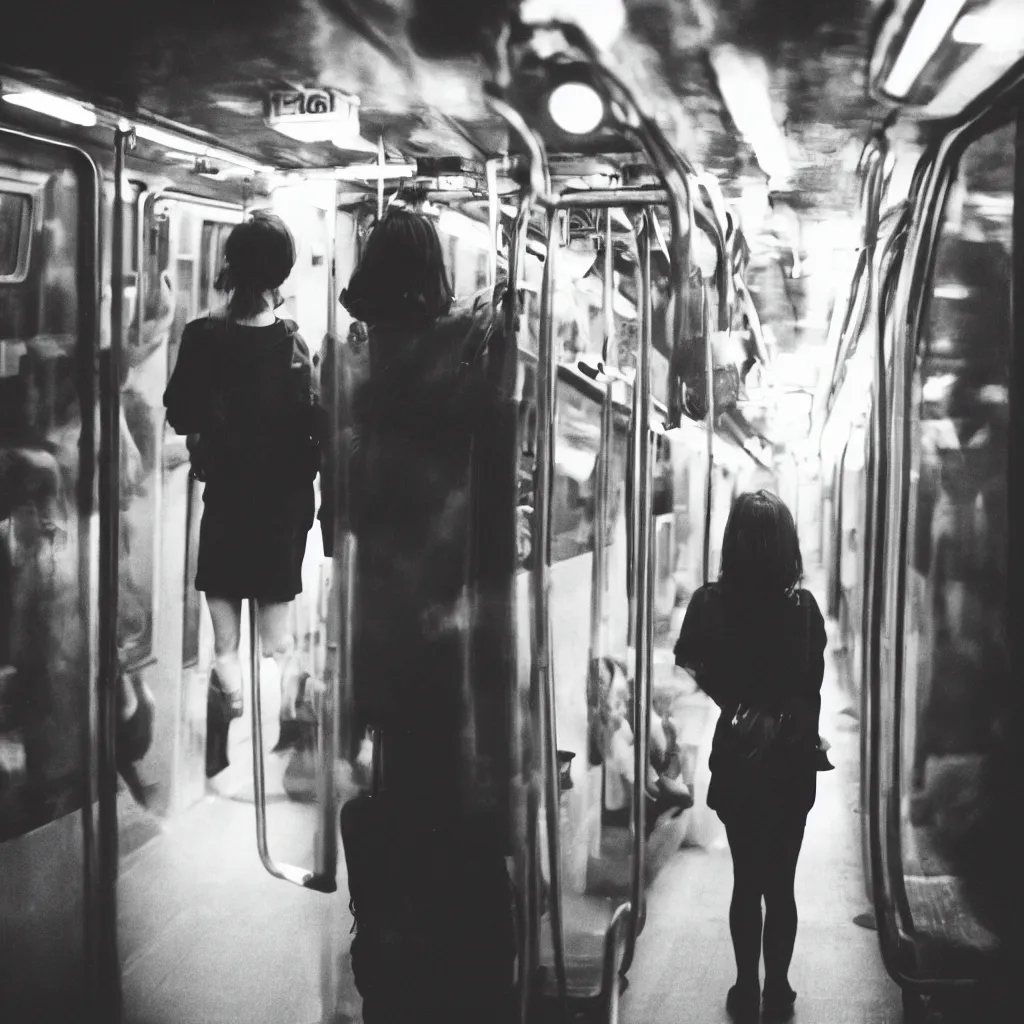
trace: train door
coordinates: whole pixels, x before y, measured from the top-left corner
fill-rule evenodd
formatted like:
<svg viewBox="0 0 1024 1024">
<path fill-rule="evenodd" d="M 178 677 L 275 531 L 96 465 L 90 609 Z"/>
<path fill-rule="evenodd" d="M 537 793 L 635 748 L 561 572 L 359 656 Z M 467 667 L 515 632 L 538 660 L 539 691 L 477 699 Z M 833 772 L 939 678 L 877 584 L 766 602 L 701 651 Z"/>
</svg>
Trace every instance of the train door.
<svg viewBox="0 0 1024 1024">
<path fill-rule="evenodd" d="M 203 485 L 190 478 L 186 441 L 164 426 L 162 394 L 174 366 L 184 324 L 217 307 L 215 284 L 228 234 L 244 215 L 240 207 L 179 194 L 157 193 L 143 197 L 139 307 L 149 355 L 149 389 L 158 420 L 156 547 L 158 591 L 148 660 L 137 665 L 153 697 L 153 744 L 138 767 L 144 808 L 132 795 L 121 793 L 119 823 L 122 839 L 118 902 L 119 943 L 125 1024 L 195 1021 L 260 1022 L 334 1020 L 350 984 L 338 978 L 351 921 L 343 898 L 281 883 L 265 871 L 255 839 L 252 690 L 245 685 L 245 715 L 230 724 L 227 768 L 207 779 L 207 688 L 212 655 L 212 627 L 202 597 L 194 588 Z M 322 823 L 311 793 L 310 761 L 293 748 L 275 755 L 281 692 L 273 661 L 263 660 L 261 685 L 266 787 L 261 796 L 269 856 L 294 864 L 312 864 Z M 313 583 L 296 603 L 296 642 L 312 678 L 322 666 L 302 646 L 317 647 L 323 608 L 322 588 Z M 240 648 L 246 665 L 250 631 L 244 613 Z M 144 815 L 152 822 L 138 843 L 133 823 Z M 308 256 L 324 265 L 327 253 L 322 247 Z"/>
<path fill-rule="evenodd" d="M 95 977 L 97 886 L 93 773 L 96 755 L 94 717 L 98 641 L 97 573 L 98 525 L 93 501 L 97 452 L 97 295 L 95 290 L 98 184 L 94 162 L 74 148 L 0 129 L 0 879 L 0 989 L 4 1019 L 47 1022 L 88 1015 Z"/>
<path fill-rule="evenodd" d="M 1020 218 L 1019 113 L 1013 107 L 1010 114 L 981 120 L 948 138 L 926 193 L 922 218 L 908 248 L 908 269 L 922 302 L 906 318 L 907 328 L 895 353 L 892 422 L 896 429 L 886 531 L 887 579 L 880 687 L 880 755 L 874 810 L 877 839 L 875 888 L 886 917 L 880 929 L 887 953 L 898 933 L 915 950 L 914 979 L 899 978 L 914 991 L 978 978 L 1000 953 L 1000 937 L 1010 932 L 1016 867 L 1009 850 L 1017 812 L 1005 803 L 1010 744 L 1018 741 L 1010 726 L 1014 641 L 1009 600 L 1012 514 L 1009 481 L 1020 455 L 1010 443 L 1011 405 L 1019 399 L 1019 379 L 1011 377 L 1011 354 L 1020 330 L 1011 298 L 1019 283 Z"/>
</svg>

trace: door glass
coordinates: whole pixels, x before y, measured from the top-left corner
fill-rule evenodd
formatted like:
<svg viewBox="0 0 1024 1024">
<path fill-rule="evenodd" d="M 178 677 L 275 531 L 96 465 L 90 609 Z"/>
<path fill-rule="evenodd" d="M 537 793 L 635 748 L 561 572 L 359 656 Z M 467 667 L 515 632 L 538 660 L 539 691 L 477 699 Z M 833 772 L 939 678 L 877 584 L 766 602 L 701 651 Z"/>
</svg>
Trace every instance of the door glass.
<svg viewBox="0 0 1024 1024">
<path fill-rule="evenodd" d="M 948 200 L 938 241 L 928 307 L 923 321 L 911 405 L 911 483 L 904 652 L 901 817 L 904 864 L 911 909 L 924 948 L 951 948 L 966 954 L 989 949 L 995 941 L 989 928 L 999 919 L 999 881 L 990 833 L 1010 685 L 1007 643 L 1007 480 L 1009 448 L 1014 130 L 1010 125 L 978 139 L 966 150 Z"/>
<path fill-rule="evenodd" d="M 190 478 L 186 441 L 164 425 L 163 390 L 176 361 L 183 327 L 219 303 L 213 287 L 222 264 L 224 243 L 238 216 L 166 198 L 148 208 L 146 257 L 140 272 L 151 299 L 144 304 L 159 320 L 159 348 L 152 351 L 161 372 L 152 392 L 160 418 L 162 450 L 156 461 L 157 600 L 151 658 L 132 675 L 146 687 L 153 706 L 152 747 L 136 766 L 144 805 L 122 793 L 120 824 L 122 857 L 118 909 L 126 1024 L 174 1024 L 186 1020 L 244 1024 L 355 1019 L 358 1005 L 345 956 L 351 925 L 343 872 L 336 895 L 320 894 L 271 878 L 259 860 L 255 830 L 248 611 L 244 604 L 240 641 L 245 715 L 229 724 L 226 740 L 228 766 L 208 779 L 206 752 L 218 735 L 208 714 L 208 688 L 214 657 L 212 626 L 205 600 L 195 587 L 204 484 Z M 322 680 L 326 570 L 314 527 L 303 567 L 303 591 L 293 604 L 289 626 L 296 647 L 285 694 L 295 705 L 299 731 L 278 751 L 283 672 L 271 656 L 261 663 L 269 850 L 275 860 L 312 868 L 319 819 L 313 789 L 319 759 L 310 739 L 310 714 Z"/>
<path fill-rule="evenodd" d="M 92 669 L 89 512 L 79 507 L 81 493 L 92 490 L 81 476 L 93 454 L 82 446 L 81 359 L 91 366 L 91 337 L 79 337 L 78 261 L 80 185 L 77 174 L 42 148 L 8 154 L 6 142 L 0 142 L 0 179 L 11 177 L 29 187 L 31 196 L 2 194 L 4 234 L 0 244 L 1 271 L 28 269 L 0 277 L 0 879 L 0 979 L 5 1019 L 46 1019 L 61 1007 L 67 1013 L 83 999 L 83 940 L 84 876 L 81 810 L 87 779 L 86 749 Z M 37 210 L 31 233 L 12 222 Z"/>
</svg>

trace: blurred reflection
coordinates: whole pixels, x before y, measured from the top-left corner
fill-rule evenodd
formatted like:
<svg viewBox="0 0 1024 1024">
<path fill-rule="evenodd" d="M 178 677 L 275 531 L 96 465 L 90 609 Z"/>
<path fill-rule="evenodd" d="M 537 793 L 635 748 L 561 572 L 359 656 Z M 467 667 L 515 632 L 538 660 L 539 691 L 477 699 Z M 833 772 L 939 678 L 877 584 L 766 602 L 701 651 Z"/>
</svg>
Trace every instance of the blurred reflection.
<svg viewBox="0 0 1024 1024">
<path fill-rule="evenodd" d="M 978 141 L 965 153 L 961 179 L 951 196 L 936 256 L 934 280 L 917 368 L 911 498 L 917 521 L 912 522 L 904 690 L 906 763 L 909 776 L 902 783 L 912 794 L 903 823 L 906 870 L 911 875 L 960 875 L 967 882 L 970 907 L 989 925 L 998 919 L 998 849 L 978 846 L 979 837 L 989 829 L 994 797 L 992 768 L 999 760 L 999 737 L 1004 728 L 1010 670 L 1006 643 L 1007 489 L 1009 396 L 1012 179 L 1012 132 L 1004 128 Z M 973 946 L 982 941 L 956 918 L 945 924 Z"/>
<path fill-rule="evenodd" d="M 69 170 L 52 174 L 41 191 L 42 224 L 31 253 L 41 270 L 6 286 L 0 310 L 0 445 L 0 841 L 27 832 L 79 807 L 82 796 L 81 738 L 88 692 L 88 617 L 80 599 L 78 495 L 81 423 L 77 386 L 77 180 Z"/>
<path fill-rule="evenodd" d="M 592 725 L 591 758 L 604 765 L 604 791 L 601 820 L 605 827 L 631 829 L 633 784 L 635 777 L 634 734 L 630 724 L 633 714 L 633 682 L 624 663 L 606 656 L 602 661 L 602 690 L 599 704 L 600 712 Z M 646 829 L 648 838 L 664 813 L 671 813 L 674 818 L 693 805 L 692 795 L 682 778 L 681 754 L 677 728 L 665 708 L 652 708 L 648 766 L 646 781 Z"/>
<path fill-rule="evenodd" d="M 166 385 L 166 352 L 175 313 L 174 288 L 166 270 L 156 279 L 157 288 L 144 294 L 141 329 L 139 311 L 126 301 L 127 320 L 123 345 L 121 401 L 122 409 L 121 546 L 118 630 L 123 656 L 129 662 L 148 657 L 152 644 L 155 550 L 155 527 L 158 517 L 156 478 L 161 456 L 163 431 L 163 390 Z"/>
</svg>

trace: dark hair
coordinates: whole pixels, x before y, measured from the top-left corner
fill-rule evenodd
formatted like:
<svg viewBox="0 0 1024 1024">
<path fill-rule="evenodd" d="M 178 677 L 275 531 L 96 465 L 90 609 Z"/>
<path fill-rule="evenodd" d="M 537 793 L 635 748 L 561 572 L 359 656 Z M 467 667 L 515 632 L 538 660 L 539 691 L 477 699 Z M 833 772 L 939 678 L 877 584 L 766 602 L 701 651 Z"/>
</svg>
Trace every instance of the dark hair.
<svg viewBox="0 0 1024 1024">
<path fill-rule="evenodd" d="M 731 591 L 746 596 L 767 596 L 787 594 L 797 586 L 803 576 L 803 566 L 796 526 L 788 508 L 777 495 L 763 489 L 742 494 L 737 498 L 729 516 L 724 535 L 720 579 Z"/>
<path fill-rule="evenodd" d="M 451 307 L 453 292 L 445 266 L 440 239 L 433 222 L 423 215 L 394 206 L 371 232 L 361 259 L 339 299 L 346 310 L 358 320 L 370 324 L 385 322 L 413 323 L 434 320 L 446 314 Z"/>
<path fill-rule="evenodd" d="M 225 265 L 216 279 L 214 287 L 220 292 L 229 292 L 228 314 L 235 319 L 246 319 L 255 316 L 265 308 L 264 293 L 271 290 L 274 294 L 274 306 L 279 306 L 283 301 L 278 290 L 291 272 L 296 256 L 294 240 L 285 223 L 277 216 L 261 212 L 248 221 L 238 225 L 232 230 L 225 244 Z"/>
</svg>

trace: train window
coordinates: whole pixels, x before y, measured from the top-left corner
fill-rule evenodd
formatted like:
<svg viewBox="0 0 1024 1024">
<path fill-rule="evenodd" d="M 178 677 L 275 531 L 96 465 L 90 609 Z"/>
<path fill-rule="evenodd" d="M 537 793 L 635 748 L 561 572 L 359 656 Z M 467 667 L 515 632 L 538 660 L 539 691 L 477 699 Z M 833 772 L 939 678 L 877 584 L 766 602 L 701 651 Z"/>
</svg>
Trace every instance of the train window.
<svg viewBox="0 0 1024 1024">
<path fill-rule="evenodd" d="M 988 941 L 976 920 L 979 860 L 970 852 L 984 834 L 986 769 L 1004 727 L 1010 678 L 1007 642 L 1008 441 L 1011 338 L 1012 221 L 1015 137 L 1010 125 L 975 140 L 966 149 L 948 199 L 937 242 L 929 298 L 922 322 L 909 412 L 911 450 L 903 684 L 903 846 L 908 895 L 915 921 L 927 930 L 937 918 L 931 906 L 934 890 L 910 881 L 925 876 L 960 877 L 955 885 L 944 885 L 942 896 L 955 899 L 957 934 L 970 934 L 969 946 Z"/>
<path fill-rule="evenodd" d="M 555 473 L 552 500 L 552 560 L 556 562 L 570 559 L 594 550 L 596 460 L 600 437 L 600 404 L 596 398 L 574 387 L 564 379 L 558 381 L 558 413 L 556 421 L 555 454 Z M 626 433 L 621 421 L 616 428 L 613 446 L 611 472 L 611 507 L 609 511 L 609 527 L 610 531 L 621 509 L 626 458 Z"/>
<path fill-rule="evenodd" d="M 35 201 L 40 204 L 42 228 L 37 251 L 38 272 L 3 282 L 4 300 L 0 305 L 0 337 L 4 337 L 0 427 L 0 843 L 40 827 L 79 808 L 84 790 L 83 734 L 89 705 L 90 593 L 82 588 L 89 553 L 79 547 L 83 534 L 79 513 L 82 412 L 79 406 L 77 253 L 80 193 L 77 175 L 35 150 L 27 158 L 47 175 Z M 0 256 L 3 272 L 18 270 L 24 252 L 20 248 L 32 209 L 32 199 L 4 192 L 0 198 Z"/>
<path fill-rule="evenodd" d="M 25 194 L 7 191 L 0 191 L 0 282 L 12 282 L 23 277 L 27 267 L 32 209 L 32 198 Z"/>
</svg>

